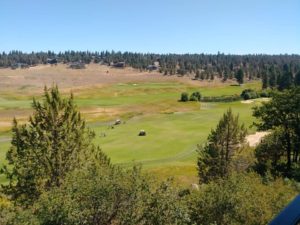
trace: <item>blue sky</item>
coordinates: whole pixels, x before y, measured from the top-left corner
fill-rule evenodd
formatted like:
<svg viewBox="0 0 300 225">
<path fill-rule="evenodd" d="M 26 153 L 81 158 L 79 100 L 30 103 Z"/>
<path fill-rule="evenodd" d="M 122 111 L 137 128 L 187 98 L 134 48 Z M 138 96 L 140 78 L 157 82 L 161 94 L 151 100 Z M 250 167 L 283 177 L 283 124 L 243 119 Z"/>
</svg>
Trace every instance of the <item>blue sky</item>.
<svg viewBox="0 0 300 225">
<path fill-rule="evenodd" d="M 300 0 L 150 0 L 36 0 L 0 0 L 0 51 L 7 51 L 15 49 L 28 52 L 33 51 L 52 50 L 57 52 L 67 50 L 106 50 L 165 53 L 215 53 L 220 52 L 233 54 L 262 53 L 272 54 L 285 53 L 293 53 L 300 54 Z"/>
</svg>

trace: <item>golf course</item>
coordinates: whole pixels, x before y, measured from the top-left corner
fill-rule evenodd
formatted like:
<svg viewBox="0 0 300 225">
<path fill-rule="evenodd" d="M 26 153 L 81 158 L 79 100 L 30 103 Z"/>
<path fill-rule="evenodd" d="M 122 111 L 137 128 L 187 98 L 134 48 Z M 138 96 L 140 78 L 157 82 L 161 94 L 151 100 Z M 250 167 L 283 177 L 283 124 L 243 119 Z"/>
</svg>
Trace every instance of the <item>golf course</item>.
<svg viewBox="0 0 300 225">
<path fill-rule="evenodd" d="M 156 73 L 142 72 L 128 68 L 124 69 L 110 69 L 109 74 L 107 67 L 96 65 L 90 65 L 84 70 L 75 70 L 67 69 L 63 64 L 55 67 L 42 66 L 35 68 L 23 70 L 16 70 L 4 69 L 0 70 L 0 78 L 2 85 L 7 81 L 10 85 L 4 85 L 0 94 L 0 160 L 1 166 L 6 163 L 5 156 L 6 152 L 10 146 L 11 132 L 11 125 L 14 117 L 21 123 L 26 123 L 32 112 L 31 105 L 33 97 L 40 101 L 44 85 L 50 86 L 57 84 L 63 95 L 67 97 L 72 92 L 77 106 L 90 127 L 96 134 L 95 142 L 111 159 L 113 163 L 125 167 L 135 165 L 141 165 L 145 171 L 155 175 L 159 178 L 164 179 L 168 177 L 174 177 L 176 181 L 185 184 L 197 183 L 197 175 L 196 164 L 197 154 L 196 149 L 205 143 L 210 131 L 215 127 L 223 113 L 230 108 L 235 114 L 239 114 L 241 120 L 251 133 L 255 133 L 255 128 L 251 127 L 253 122 L 252 107 L 260 103 L 260 99 L 246 103 L 241 101 L 227 102 L 200 102 L 194 101 L 182 102 L 178 101 L 182 92 L 192 93 L 198 90 L 203 97 L 218 96 L 240 95 L 243 90 L 249 88 L 257 90 L 261 90 L 261 81 L 255 81 L 247 82 L 240 86 L 232 82 L 223 82 L 219 80 L 209 81 L 194 81 L 186 77 L 165 76 Z M 140 130 L 146 130 L 146 136 L 138 136 Z M 114 125 L 117 119 L 121 121 L 119 125 Z M 7 182 L 2 175 L 0 182 Z M 34 81 L 29 85 L 29 80 Z"/>
</svg>

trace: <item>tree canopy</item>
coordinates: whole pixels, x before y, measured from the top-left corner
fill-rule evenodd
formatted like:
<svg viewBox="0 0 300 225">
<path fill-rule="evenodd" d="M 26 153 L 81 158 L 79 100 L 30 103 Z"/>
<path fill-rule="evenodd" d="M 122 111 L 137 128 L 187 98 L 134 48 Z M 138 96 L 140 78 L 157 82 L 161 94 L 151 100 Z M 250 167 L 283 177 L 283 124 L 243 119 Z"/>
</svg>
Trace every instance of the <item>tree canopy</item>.
<svg viewBox="0 0 300 225">
<path fill-rule="evenodd" d="M 3 187 L 6 193 L 12 196 L 12 198 L 21 201 L 30 202 L 38 197 L 41 192 L 54 186 L 60 186 L 66 174 L 71 171 L 80 166 L 82 162 L 81 158 L 88 157 L 95 149 L 92 143 L 94 133 L 87 128 L 85 123 L 75 106 L 72 95 L 68 98 L 63 98 L 59 92 L 56 86 L 49 89 L 45 88 L 43 98 L 41 102 L 34 99 L 32 104 L 33 114 L 29 119 L 28 123 L 20 124 L 14 118 L 11 146 L 6 156 L 9 166 L 2 169 L 9 181 L 9 184 Z"/>
<path fill-rule="evenodd" d="M 208 137 L 208 143 L 202 148 L 200 145 L 198 148 L 199 157 L 198 155 L 198 171 L 199 175 L 200 183 L 204 182 L 205 183 L 218 178 L 223 178 L 229 175 L 232 164 L 232 160 L 234 156 L 244 143 L 247 132 L 244 126 L 239 124 L 239 116 L 235 116 L 230 108 L 223 116 L 220 120 L 215 130 L 212 130 L 210 135 Z"/>
<path fill-rule="evenodd" d="M 268 138 L 274 137 L 273 138 L 275 142 L 276 137 L 280 137 L 283 147 L 284 151 L 283 156 L 285 158 L 284 175 L 289 177 L 293 176 L 292 174 L 294 170 L 299 167 L 300 158 L 299 154 L 300 144 L 300 88 L 291 88 L 293 89 L 286 90 L 282 92 L 278 92 L 274 93 L 272 99 L 268 102 L 263 103 L 262 105 L 254 108 L 253 115 L 259 119 L 258 121 L 254 123 L 260 130 L 271 130 L 269 131 L 277 130 L 278 135 L 274 135 Z M 278 145 L 278 155 L 281 148 Z M 271 157 L 275 156 L 269 152 Z M 270 151 L 274 151 L 271 148 Z"/>
</svg>

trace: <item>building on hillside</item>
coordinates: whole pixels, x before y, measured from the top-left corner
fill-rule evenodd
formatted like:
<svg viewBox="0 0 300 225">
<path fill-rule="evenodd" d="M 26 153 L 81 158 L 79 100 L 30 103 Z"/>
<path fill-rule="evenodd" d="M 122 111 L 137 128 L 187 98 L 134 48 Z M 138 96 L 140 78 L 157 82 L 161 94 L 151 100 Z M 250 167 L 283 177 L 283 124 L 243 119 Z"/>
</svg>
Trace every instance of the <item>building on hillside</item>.
<svg viewBox="0 0 300 225">
<path fill-rule="evenodd" d="M 126 63 L 124 62 L 116 62 L 118 63 L 113 63 L 112 66 L 118 68 L 125 68 L 126 67 Z"/>
<path fill-rule="evenodd" d="M 158 70 L 159 67 L 155 65 L 148 65 L 147 68 L 147 70 L 151 71 Z"/>
<path fill-rule="evenodd" d="M 53 65 L 57 65 L 58 61 L 56 58 L 50 59 L 52 58 L 48 58 L 47 61 L 48 64 Z"/>
</svg>

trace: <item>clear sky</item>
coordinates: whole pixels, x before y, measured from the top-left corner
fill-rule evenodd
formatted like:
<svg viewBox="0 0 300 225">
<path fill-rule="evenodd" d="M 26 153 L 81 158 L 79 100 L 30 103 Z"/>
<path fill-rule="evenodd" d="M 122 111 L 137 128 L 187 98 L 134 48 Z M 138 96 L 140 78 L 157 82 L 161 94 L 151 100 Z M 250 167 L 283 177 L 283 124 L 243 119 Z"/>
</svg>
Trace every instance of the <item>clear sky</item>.
<svg viewBox="0 0 300 225">
<path fill-rule="evenodd" d="M 215 53 L 219 52 L 235 54 L 258 53 L 276 54 L 281 53 L 293 53 L 300 54 L 300 0 L 0 0 L 0 51 L 21 50 L 26 52 L 52 50 L 57 52 L 67 50 L 89 50 L 94 51 L 106 50 L 165 53 Z"/>
</svg>

